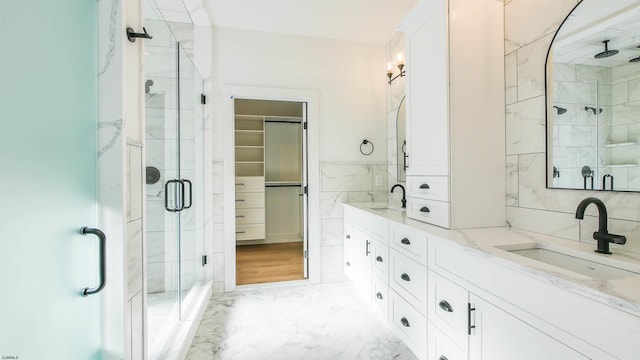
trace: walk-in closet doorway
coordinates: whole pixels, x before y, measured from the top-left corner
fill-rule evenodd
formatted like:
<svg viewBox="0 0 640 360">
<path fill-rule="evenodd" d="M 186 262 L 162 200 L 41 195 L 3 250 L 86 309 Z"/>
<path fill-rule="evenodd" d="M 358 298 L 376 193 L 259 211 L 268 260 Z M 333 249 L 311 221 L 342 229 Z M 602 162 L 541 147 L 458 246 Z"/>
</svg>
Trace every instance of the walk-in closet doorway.
<svg viewBox="0 0 640 360">
<path fill-rule="evenodd" d="M 247 99 L 234 99 L 235 215 L 236 285 L 245 285 L 308 279 L 307 163 L 306 118 L 306 102 Z"/>
</svg>

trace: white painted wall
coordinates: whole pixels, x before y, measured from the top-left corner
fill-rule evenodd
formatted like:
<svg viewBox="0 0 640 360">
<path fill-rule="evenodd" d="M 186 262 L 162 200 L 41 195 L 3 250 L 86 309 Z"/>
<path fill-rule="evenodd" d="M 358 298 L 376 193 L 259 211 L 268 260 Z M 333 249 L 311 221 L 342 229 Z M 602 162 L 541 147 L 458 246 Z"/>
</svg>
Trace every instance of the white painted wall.
<svg viewBox="0 0 640 360">
<path fill-rule="evenodd" d="M 381 46 L 335 40 L 267 33 L 214 27 L 214 58 L 213 63 L 214 97 L 219 97 L 221 85 L 301 89 L 318 91 L 320 95 L 319 121 L 320 131 L 320 162 L 377 163 L 386 162 L 385 89 L 385 47 Z M 365 137 L 375 143 L 375 153 L 366 157 L 360 154 L 359 145 Z"/>
</svg>

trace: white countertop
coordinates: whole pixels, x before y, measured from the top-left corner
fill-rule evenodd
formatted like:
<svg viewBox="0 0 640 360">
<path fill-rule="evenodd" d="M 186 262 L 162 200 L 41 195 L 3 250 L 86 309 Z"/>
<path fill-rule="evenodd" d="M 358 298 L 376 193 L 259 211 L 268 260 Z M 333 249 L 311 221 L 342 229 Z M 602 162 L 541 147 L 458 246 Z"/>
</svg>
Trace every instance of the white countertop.
<svg viewBox="0 0 640 360">
<path fill-rule="evenodd" d="M 347 205 L 367 212 L 426 232 L 434 236 L 461 245 L 467 253 L 475 253 L 498 264 L 577 294 L 587 297 L 640 317 L 640 275 L 610 280 L 600 280 L 512 253 L 499 247 L 509 249 L 529 247 L 535 244 L 539 247 L 549 247 L 564 250 L 577 256 L 610 266 L 621 267 L 640 274 L 640 255 L 615 249 L 611 255 L 598 254 L 594 252 L 595 245 L 507 227 L 500 227 L 453 230 L 446 229 L 408 218 L 405 211 L 394 209 L 380 209 L 385 203 L 352 203 Z"/>
</svg>

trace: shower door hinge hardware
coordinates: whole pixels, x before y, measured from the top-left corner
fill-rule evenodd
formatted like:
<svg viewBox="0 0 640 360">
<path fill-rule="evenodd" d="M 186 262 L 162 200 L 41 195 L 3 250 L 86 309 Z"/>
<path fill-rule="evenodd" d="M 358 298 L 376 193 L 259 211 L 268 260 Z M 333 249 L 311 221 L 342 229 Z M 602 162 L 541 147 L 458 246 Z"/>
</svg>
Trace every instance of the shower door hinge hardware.
<svg viewBox="0 0 640 360">
<path fill-rule="evenodd" d="M 303 255 L 305 259 L 308 259 L 308 250 L 304 250 L 304 255 Z"/>
<path fill-rule="evenodd" d="M 126 30 L 127 37 L 130 42 L 135 42 L 136 38 L 148 39 L 152 39 L 152 36 L 148 33 L 144 27 L 143 28 L 144 33 L 136 33 L 131 27 L 127 27 Z"/>
<path fill-rule="evenodd" d="M 205 267 L 203 266 L 207 265 L 207 255 L 202 255 L 202 266 Z"/>
<path fill-rule="evenodd" d="M 201 103 L 202 105 L 206 104 L 206 96 L 205 94 L 201 94 Z"/>
<path fill-rule="evenodd" d="M 307 124 L 306 120 L 303 124 L 303 129 L 306 130 L 307 130 Z"/>
</svg>

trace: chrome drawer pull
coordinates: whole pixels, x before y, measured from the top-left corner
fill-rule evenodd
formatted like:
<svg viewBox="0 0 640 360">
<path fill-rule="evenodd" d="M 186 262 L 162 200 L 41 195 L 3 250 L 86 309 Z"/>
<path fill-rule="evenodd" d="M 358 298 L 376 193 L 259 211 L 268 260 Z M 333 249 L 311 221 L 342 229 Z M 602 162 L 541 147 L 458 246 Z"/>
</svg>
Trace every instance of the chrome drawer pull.
<svg viewBox="0 0 640 360">
<path fill-rule="evenodd" d="M 379 299 L 383 299 L 383 297 L 381 293 L 379 291 L 376 295 L 377 298 Z"/>
<path fill-rule="evenodd" d="M 409 321 L 408 321 L 406 317 L 402 317 L 400 321 L 401 321 L 402 325 L 406 327 L 410 327 Z"/>
<path fill-rule="evenodd" d="M 421 212 L 425 213 L 429 213 L 430 211 L 431 210 L 427 207 L 425 206 L 421 208 L 420 211 Z"/>
<path fill-rule="evenodd" d="M 346 264 L 346 266 L 350 267 L 351 265 L 349 261 L 347 261 Z"/>
<path fill-rule="evenodd" d="M 411 244 L 408 238 L 404 237 L 406 238 L 401 239 L 401 241 L 400 241 L 402 244 L 409 245 Z"/>
<path fill-rule="evenodd" d="M 346 239 L 350 239 L 351 238 L 349 234 L 347 234 L 346 237 Z"/>
<path fill-rule="evenodd" d="M 446 356 L 442 355 L 439 357 L 439 360 L 448 360 L 448 358 Z"/>
<path fill-rule="evenodd" d="M 421 184 L 419 188 L 422 189 L 430 189 L 429 185 L 425 183 L 423 184 Z"/>
<path fill-rule="evenodd" d="M 439 307 L 445 311 L 448 312 L 453 312 L 453 309 L 451 305 L 445 300 L 441 300 L 439 303 Z"/>
<path fill-rule="evenodd" d="M 405 281 L 410 281 L 410 278 L 408 274 L 404 273 L 401 275 L 401 279 Z"/>
<path fill-rule="evenodd" d="M 381 262 L 381 263 L 383 262 L 383 258 L 381 256 L 377 256 L 376 259 L 377 262 Z"/>
</svg>

